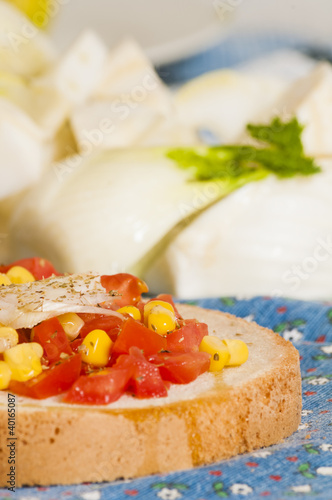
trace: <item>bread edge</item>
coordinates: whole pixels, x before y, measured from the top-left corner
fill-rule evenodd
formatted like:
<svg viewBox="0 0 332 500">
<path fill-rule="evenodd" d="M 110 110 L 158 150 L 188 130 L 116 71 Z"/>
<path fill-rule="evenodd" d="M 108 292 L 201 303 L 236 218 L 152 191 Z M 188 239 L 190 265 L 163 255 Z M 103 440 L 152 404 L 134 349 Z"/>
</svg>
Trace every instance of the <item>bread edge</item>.
<svg viewBox="0 0 332 500">
<path fill-rule="evenodd" d="M 280 442 L 297 430 L 301 416 L 301 382 L 299 354 L 292 344 L 270 330 L 250 322 L 250 326 L 266 334 L 285 350 L 282 360 L 262 377 L 257 378 L 239 386 L 222 391 L 218 394 L 207 394 L 191 400 L 151 408 L 118 410 L 75 408 L 49 408 L 45 411 L 17 409 L 16 435 L 17 439 L 16 486 L 31 485 L 73 484 L 77 483 L 110 481 L 120 478 L 133 478 L 156 473 L 165 473 L 211 463 Z M 6 486 L 8 468 L 7 437 L 7 411 L 0 410 L 0 472 L 0 486 Z M 249 322 L 226 313 L 204 310 L 207 318 L 212 312 L 248 329 Z M 196 307 L 184 305 L 182 310 L 194 312 L 191 317 L 195 316 Z"/>
</svg>

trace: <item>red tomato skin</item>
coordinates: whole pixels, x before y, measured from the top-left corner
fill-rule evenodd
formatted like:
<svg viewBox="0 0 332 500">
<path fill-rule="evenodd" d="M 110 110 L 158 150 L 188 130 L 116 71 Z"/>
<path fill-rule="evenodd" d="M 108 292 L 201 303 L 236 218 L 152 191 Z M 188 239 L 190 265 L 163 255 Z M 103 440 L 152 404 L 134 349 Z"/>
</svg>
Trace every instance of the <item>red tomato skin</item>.
<svg viewBox="0 0 332 500">
<path fill-rule="evenodd" d="M 204 352 L 191 352 L 187 353 L 162 353 L 149 357 L 149 361 L 157 365 L 163 379 L 177 384 L 186 384 L 194 380 L 203 373 L 209 370 L 210 362 L 210 355 Z"/>
<path fill-rule="evenodd" d="M 161 300 L 167 302 L 172 305 L 173 308 L 175 313 L 175 316 L 177 320 L 182 319 L 182 317 L 177 309 L 172 297 L 172 295 L 168 294 L 160 294 L 154 299 L 151 300 Z"/>
<path fill-rule="evenodd" d="M 81 329 L 79 335 L 82 339 L 85 338 L 88 333 L 95 329 L 101 329 L 105 331 L 109 336 L 114 343 L 121 329 L 124 320 L 115 316 L 103 315 L 87 315 L 81 314 L 80 317 L 86 322 Z M 85 320 L 84 316 L 91 316 Z"/>
<path fill-rule="evenodd" d="M 127 305 L 136 305 L 140 301 L 142 293 L 146 293 L 148 289 L 147 285 L 140 279 L 130 274 L 122 273 L 112 275 L 101 275 L 101 285 L 109 292 L 113 290 L 117 292 L 120 296 L 115 297 L 110 307 L 113 309 L 117 309 Z"/>
<path fill-rule="evenodd" d="M 167 350 L 173 352 L 198 352 L 200 344 L 204 336 L 208 335 L 208 326 L 204 323 L 200 323 L 195 320 L 186 320 L 179 323 L 183 325 L 178 329 L 176 329 L 172 332 L 168 334 L 167 339 Z"/>
<path fill-rule="evenodd" d="M 45 279 L 53 275 L 57 276 L 60 275 L 49 261 L 45 259 L 37 257 L 31 258 L 26 258 L 18 260 L 6 266 L 0 266 L 0 272 L 5 273 L 14 266 L 19 266 L 23 267 L 29 271 L 34 277 L 37 280 Z"/>
<path fill-rule="evenodd" d="M 131 347 L 128 355 L 124 355 L 119 357 L 118 362 L 121 363 L 127 362 L 133 364 L 133 373 L 129 385 L 129 390 L 132 390 L 134 394 L 137 398 L 148 398 L 163 397 L 167 396 L 167 391 L 165 384 L 160 375 L 158 368 L 146 360 L 141 350 L 136 347 Z M 125 357 L 132 359 L 124 360 Z"/>
<path fill-rule="evenodd" d="M 81 338 L 76 338 L 76 339 L 70 342 L 70 346 L 72 350 L 74 353 L 78 353 L 79 352 L 79 348 L 81 345 L 83 341 L 83 339 Z"/>
<path fill-rule="evenodd" d="M 80 354 L 75 354 L 51 365 L 50 365 L 49 369 L 43 371 L 42 373 L 26 382 L 11 381 L 9 389 L 13 391 L 16 394 L 29 397 L 36 399 L 43 399 L 57 395 L 68 390 L 79 377 L 82 363 Z"/>
<path fill-rule="evenodd" d="M 69 403 L 99 405 L 111 403 L 119 399 L 124 392 L 128 384 L 130 376 L 130 371 L 126 369 L 107 368 L 98 374 L 85 375 L 81 375 L 73 385 L 62 401 Z"/>
<path fill-rule="evenodd" d="M 127 318 L 124 323 L 121 330 L 112 348 L 112 354 L 116 355 L 129 353 L 131 347 L 134 346 L 144 351 L 145 356 L 157 353 L 167 348 L 167 339 L 159 335 L 146 327 L 141 323 L 131 318 Z"/>
<path fill-rule="evenodd" d="M 40 343 L 44 349 L 45 357 L 52 363 L 60 360 L 61 353 L 72 354 L 72 350 L 67 337 L 62 326 L 57 318 L 52 318 L 42 322 L 33 329 L 34 334 L 33 341 Z"/>
</svg>

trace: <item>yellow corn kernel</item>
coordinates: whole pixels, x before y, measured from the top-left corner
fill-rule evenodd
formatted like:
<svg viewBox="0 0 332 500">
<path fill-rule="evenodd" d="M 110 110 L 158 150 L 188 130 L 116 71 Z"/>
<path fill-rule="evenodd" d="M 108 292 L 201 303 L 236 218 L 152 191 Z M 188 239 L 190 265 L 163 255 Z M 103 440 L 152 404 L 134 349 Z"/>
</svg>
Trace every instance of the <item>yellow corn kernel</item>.
<svg viewBox="0 0 332 500">
<path fill-rule="evenodd" d="M 170 332 L 174 330 L 176 326 L 175 314 L 171 311 L 160 305 L 155 305 L 150 311 L 148 315 L 147 320 L 148 324 L 147 325 L 149 329 L 154 331 L 160 335 L 163 336 Z"/>
<path fill-rule="evenodd" d="M 66 334 L 66 335 L 70 341 L 76 339 L 79 334 L 80 331 L 84 324 L 84 321 L 75 313 L 66 313 L 59 316 L 58 315 L 58 319 L 62 326 Z"/>
<path fill-rule="evenodd" d="M 106 365 L 109 359 L 109 355 L 112 344 L 112 341 L 105 331 L 99 329 L 95 329 L 90 332 L 84 339 L 82 343 L 82 360 L 87 363 L 96 366 L 102 367 Z"/>
<path fill-rule="evenodd" d="M 23 343 L 9 349 L 4 352 L 4 360 L 9 366 L 12 372 L 12 380 L 24 382 L 36 376 L 42 372 L 42 368 L 40 359 L 43 351 L 39 343 Z"/>
<path fill-rule="evenodd" d="M 249 351 L 246 343 L 239 339 L 224 339 L 223 341 L 228 348 L 230 353 L 230 358 L 227 363 L 227 366 L 237 366 L 242 364 L 247 361 L 249 355 Z"/>
<path fill-rule="evenodd" d="M 18 344 L 18 334 L 16 330 L 10 327 L 6 327 L 2 326 L 0 328 L 0 353 L 1 353 L 8 349 L 13 347 Z"/>
<path fill-rule="evenodd" d="M 2 286 L 6 286 L 12 284 L 11 280 L 9 278 L 6 274 L 2 273 L 0 273 L 0 287 Z"/>
<path fill-rule="evenodd" d="M 161 306 L 174 314 L 175 314 L 173 306 L 169 303 L 165 301 L 159 300 L 153 300 L 144 305 L 144 322 L 146 326 L 148 323 L 148 317 L 151 310 L 156 306 Z"/>
<path fill-rule="evenodd" d="M 32 350 L 33 350 L 36 354 L 40 359 L 43 356 L 44 350 L 41 344 L 40 344 L 36 342 L 30 342 L 29 345 Z"/>
<path fill-rule="evenodd" d="M 127 306 L 124 306 L 116 311 L 122 314 L 126 314 L 130 316 L 135 320 L 141 321 L 141 315 L 140 311 L 137 307 L 131 305 Z"/>
<path fill-rule="evenodd" d="M 7 389 L 9 385 L 11 378 L 11 370 L 8 364 L 4 361 L 0 361 L 0 390 Z"/>
<path fill-rule="evenodd" d="M 26 269 L 24 267 L 18 266 L 14 266 L 10 269 L 9 269 L 7 273 L 6 272 L 8 278 L 10 279 L 12 283 L 17 284 L 22 284 L 30 282 L 34 282 L 35 280 L 34 276 Z"/>
<path fill-rule="evenodd" d="M 199 347 L 199 351 L 204 352 L 211 354 L 210 366 L 209 371 L 221 371 L 228 362 L 230 358 L 230 354 L 227 346 L 220 338 L 216 336 L 208 335 L 209 336 L 204 336 Z"/>
</svg>

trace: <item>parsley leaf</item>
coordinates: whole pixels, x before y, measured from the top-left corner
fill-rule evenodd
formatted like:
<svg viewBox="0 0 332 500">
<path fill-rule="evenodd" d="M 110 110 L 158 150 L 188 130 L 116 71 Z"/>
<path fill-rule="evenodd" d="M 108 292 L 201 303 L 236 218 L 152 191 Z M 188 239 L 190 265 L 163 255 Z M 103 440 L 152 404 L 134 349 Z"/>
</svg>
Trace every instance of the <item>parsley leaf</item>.
<svg viewBox="0 0 332 500">
<path fill-rule="evenodd" d="M 295 175 L 311 175 L 321 171 L 320 167 L 316 165 L 313 158 L 305 156 L 301 139 L 302 127 L 295 118 L 283 123 L 277 116 L 269 125 L 256 125 L 248 124 L 247 130 L 251 137 L 257 141 L 257 145 L 226 145 L 207 147 L 171 149 L 166 155 L 177 163 L 179 167 L 192 170 L 195 179 L 201 181 L 216 179 L 237 179 L 243 176 L 250 178 L 250 174 L 259 171 L 274 174 L 282 178 L 291 177 Z"/>
</svg>

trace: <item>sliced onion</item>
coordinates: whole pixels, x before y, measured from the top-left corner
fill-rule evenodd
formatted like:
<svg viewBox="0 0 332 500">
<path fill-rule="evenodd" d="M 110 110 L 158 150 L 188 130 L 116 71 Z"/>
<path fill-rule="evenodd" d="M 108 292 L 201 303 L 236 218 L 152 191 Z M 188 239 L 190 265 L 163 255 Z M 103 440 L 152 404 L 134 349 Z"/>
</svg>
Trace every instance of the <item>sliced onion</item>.
<svg viewBox="0 0 332 500">
<path fill-rule="evenodd" d="M 144 278 L 149 284 L 152 293 L 162 289 L 183 298 L 236 295 L 278 295 L 306 299 L 323 300 L 332 298 L 332 199 L 331 195 L 332 175 L 332 160 L 321 161 L 325 172 L 310 177 L 279 180 L 272 176 L 255 183 L 248 184 L 208 209 L 181 232 L 149 269 Z"/>
<path fill-rule="evenodd" d="M 0 323 L 15 328 L 30 328 L 44 320 L 69 312 L 114 315 L 122 319 L 122 315 L 108 308 L 113 299 L 101 284 L 100 275 L 92 274 L 71 275 L 52 277 L 47 279 L 30 283 L 5 287 L 1 290 L 0 303 Z"/>
</svg>

